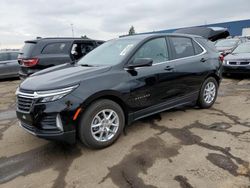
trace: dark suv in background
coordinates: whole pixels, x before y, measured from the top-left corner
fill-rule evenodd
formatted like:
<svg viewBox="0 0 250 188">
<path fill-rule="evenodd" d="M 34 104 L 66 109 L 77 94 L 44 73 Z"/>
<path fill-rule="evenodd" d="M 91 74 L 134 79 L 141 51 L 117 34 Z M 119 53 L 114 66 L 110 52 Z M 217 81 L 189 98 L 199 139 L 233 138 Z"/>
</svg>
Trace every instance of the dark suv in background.
<svg viewBox="0 0 250 188">
<path fill-rule="evenodd" d="M 77 135 L 86 146 L 94 148 L 102 148 L 110 145 L 118 138 L 125 125 L 144 117 L 175 107 L 192 103 L 198 105 L 202 108 L 210 108 L 215 102 L 219 85 L 221 79 L 222 63 L 218 52 L 210 41 L 198 36 L 175 34 L 155 34 L 153 35 L 136 35 L 110 40 L 89 53 L 75 64 L 66 64 L 49 68 L 34 74 L 21 83 L 17 91 L 17 116 L 20 121 L 20 125 L 29 132 L 42 138 L 63 140 L 71 143 L 75 141 Z"/>
<path fill-rule="evenodd" d="M 79 60 L 81 58 L 89 52 L 104 42 L 105 41 L 96 40 L 81 38 L 40 38 L 33 40 L 25 41 L 25 44 L 20 52 L 18 56 L 18 61 L 21 66 L 19 73 L 20 78 L 23 79 L 36 72 L 43 69 L 53 66 Z"/>
</svg>

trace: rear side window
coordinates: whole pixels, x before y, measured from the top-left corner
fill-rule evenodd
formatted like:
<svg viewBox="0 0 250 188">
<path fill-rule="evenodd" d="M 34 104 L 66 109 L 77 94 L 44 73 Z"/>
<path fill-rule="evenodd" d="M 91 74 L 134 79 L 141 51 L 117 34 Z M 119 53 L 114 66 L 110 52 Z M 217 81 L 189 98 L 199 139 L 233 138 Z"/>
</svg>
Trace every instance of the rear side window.
<svg viewBox="0 0 250 188">
<path fill-rule="evenodd" d="M 42 54 L 63 54 L 67 53 L 67 48 L 68 50 L 67 45 L 68 47 L 67 43 L 59 42 L 61 43 L 52 43 L 45 46 L 42 51 Z"/>
<path fill-rule="evenodd" d="M 147 42 L 138 50 L 134 56 L 134 58 L 149 58 L 153 59 L 153 63 L 165 62 L 165 61 L 169 60 L 169 57 L 167 48 L 166 39 L 164 38 L 156 38 L 158 39 L 154 39 Z"/>
<path fill-rule="evenodd" d="M 34 47 L 35 47 L 36 43 L 26 42 L 22 49 L 21 48 L 20 54 L 24 55 L 25 56 L 30 56 Z"/>
<path fill-rule="evenodd" d="M 9 53 L 10 57 L 10 60 L 17 60 L 18 52 L 13 52 Z"/>
<path fill-rule="evenodd" d="M 9 60 L 9 58 L 8 53 L 0 53 L 0 61 L 5 61 Z"/>
<path fill-rule="evenodd" d="M 169 37 L 170 45 L 172 46 L 173 56 L 174 59 L 187 57 L 195 55 L 194 46 L 193 48 L 192 40 L 191 38 L 183 37 Z"/>
</svg>

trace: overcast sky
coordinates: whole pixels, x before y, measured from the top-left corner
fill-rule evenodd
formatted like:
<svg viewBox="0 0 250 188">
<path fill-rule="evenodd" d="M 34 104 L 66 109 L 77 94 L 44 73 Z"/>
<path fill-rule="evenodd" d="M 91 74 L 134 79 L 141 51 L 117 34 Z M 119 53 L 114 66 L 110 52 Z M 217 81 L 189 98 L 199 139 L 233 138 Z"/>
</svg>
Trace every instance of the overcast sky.
<svg viewBox="0 0 250 188">
<path fill-rule="evenodd" d="M 21 47 L 24 40 L 35 38 L 37 36 L 45 37 L 54 36 L 72 36 L 71 25 L 73 23 L 74 32 L 75 36 L 87 35 L 88 37 L 96 39 L 111 39 L 127 33 L 132 24 L 135 28 L 136 32 L 143 32 L 182 27 L 200 25 L 206 23 L 212 23 L 245 19 L 250 19 L 250 0 L 191 0 L 123 0 L 56 0 L 0 0 L 0 48 Z"/>
</svg>

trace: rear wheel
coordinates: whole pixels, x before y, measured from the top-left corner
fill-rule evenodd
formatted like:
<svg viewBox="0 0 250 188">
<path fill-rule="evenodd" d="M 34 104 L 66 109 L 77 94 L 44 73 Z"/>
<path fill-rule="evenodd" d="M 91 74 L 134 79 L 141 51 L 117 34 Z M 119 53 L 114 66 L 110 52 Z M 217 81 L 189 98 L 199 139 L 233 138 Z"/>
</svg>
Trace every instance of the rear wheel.
<svg viewBox="0 0 250 188">
<path fill-rule="evenodd" d="M 211 77 L 208 77 L 204 82 L 201 88 L 198 100 L 198 106 L 200 106 L 202 108 L 210 108 L 214 103 L 217 97 L 218 88 L 218 84 L 215 78 Z"/>
<path fill-rule="evenodd" d="M 125 124 L 125 120 L 123 111 L 121 107 L 116 103 L 110 100 L 105 99 L 99 100 L 91 104 L 86 110 L 82 116 L 80 122 L 79 126 L 78 133 L 80 139 L 85 145 L 89 147 L 98 149 L 106 147 L 112 144 L 119 136 L 123 129 Z"/>
</svg>

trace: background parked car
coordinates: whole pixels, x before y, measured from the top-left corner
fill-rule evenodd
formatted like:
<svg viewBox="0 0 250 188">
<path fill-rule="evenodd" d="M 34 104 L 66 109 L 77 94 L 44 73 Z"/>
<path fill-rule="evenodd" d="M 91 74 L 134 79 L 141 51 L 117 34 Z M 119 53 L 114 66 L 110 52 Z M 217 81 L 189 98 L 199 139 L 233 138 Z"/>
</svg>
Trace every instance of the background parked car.
<svg viewBox="0 0 250 188">
<path fill-rule="evenodd" d="M 19 51 L 0 51 L 0 77 L 1 79 L 6 78 L 14 77 L 18 77 L 18 74 L 20 67 L 18 63 L 17 58 Z"/>
<path fill-rule="evenodd" d="M 242 73 L 249 74 L 250 76 L 250 42 L 246 42 L 241 44 L 230 54 L 225 57 L 223 64 L 223 72 L 228 74 L 237 73 Z"/>
<path fill-rule="evenodd" d="M 225 56 L 228 54 L 230 54 L 238 45 L 242 43 L 241 39 L 237 38 L 231 38 L 229 39 L 222 39 L 218 41 L 217 41 L 215 45 L 217 50 Z"/>
<path fill-rule="evenodd" d="M 57 65 L 78 60 L 92 50 L 104 42 L 105 41 L 96 40 L 81 38 L 41 38 L 35 40 L 25 41 L 25 44 L 20 52 L 18 56 L 18 61 L 21 66 L 19 73 L 20 78 L 25 78 L 34 73 L 40 70 Z"/>
</svg>

